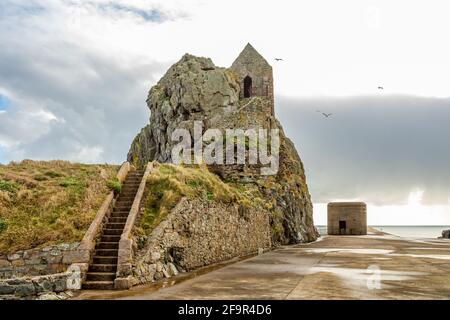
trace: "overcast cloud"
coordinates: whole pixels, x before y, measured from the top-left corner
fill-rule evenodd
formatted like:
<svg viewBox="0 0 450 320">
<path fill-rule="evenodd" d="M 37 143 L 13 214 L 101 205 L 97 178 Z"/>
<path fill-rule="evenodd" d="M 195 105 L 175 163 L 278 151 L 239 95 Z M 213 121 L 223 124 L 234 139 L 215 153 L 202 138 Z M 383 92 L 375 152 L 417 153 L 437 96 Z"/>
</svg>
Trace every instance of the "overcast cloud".
<svg viewBox="0 0 450 320">
<path fill-rule="evenodd" d="M 450 81 L 449 42 L 445 41 L 450 25 L 447 15 L 448 3 L 436 0 L 434 7 L 419 1 L 387 1 L 349 0 L 343 5 L 334 1 L 215 1 L 185 0 L 181 1 L 59 0 L 1 0 L 0 8 L 0 162 L 25 159 L 64 159 L 83 162 L 123 162 L 133 138 L 148 121 L 149 113 L 145 103 L 147 93 L 169 66 L 186 52 L 211 57 L 217 65 L 229 66 L 248 40 L 274 65 L 276 100 L 276 111 L 287 133 L 295 143 L 305 164 L 314 202 L 321 203 L 337 199 L 361 199 L 377 204 L 403 204 L 413 190 L 423 190 L 425 204 L 448 205 L 450 196 L 450 148 L 447 143 L 450 132 L 450 106 L 448 85 Z M 325 119 L 317 110 L 333 113 L 331 119 Z M 259 14 L 249 14 L 257 5 Z M 276 63 L 274 57 L 284 58 L 284 62 Z M 386 87 L 382 92 L 376 88 L 380 85 Z"/>
<path fill-rule="evenodd" d="M 448 143 L 450 135 L 450 99 L 403 96 L 386 96 L 381 93 L 377 96 L 367 96 L 348 98 L 335 98 L 289 99 L 281 97 L 277 100 L 277 112 L 288 136 L 294 140 L 306 167 L 310 188 L 316 202 L 327 202 L 333 199 L 363 199 L 377 205 L 396 204 L 404 204 L 408 199 L 408 193 L 423 189 L 423 204 L 449 204 L 450 192 L 450 147 Z M 318 110 L 334 114 L 327 120 Z"/>
</svg>

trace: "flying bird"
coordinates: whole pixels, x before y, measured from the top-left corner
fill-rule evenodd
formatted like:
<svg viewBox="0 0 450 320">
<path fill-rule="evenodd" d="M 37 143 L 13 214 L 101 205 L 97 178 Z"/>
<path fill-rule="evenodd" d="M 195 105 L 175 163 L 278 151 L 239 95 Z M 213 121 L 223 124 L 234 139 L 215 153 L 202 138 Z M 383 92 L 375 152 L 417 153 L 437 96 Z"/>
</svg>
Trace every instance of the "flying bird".
<svg viewBox="0 0 450 320">
<path fill-rule="evenodd" d="M 382 86 L 378 86 L 379 91 L 380 90 L 384 90 L 384 89 Z"/>
<path fill-rule="evenodd" d="M 319 110 L 316 110 L 316 112 L 320 113 L 326 118 L 327 118 L 331 117 L 332 113 L 326 113 Z"/>
<path fill-rule="evenodd" d="M 275 58 L 275 61 L 283 61 L 283 59 L 281 58 Z"/>
</svg>

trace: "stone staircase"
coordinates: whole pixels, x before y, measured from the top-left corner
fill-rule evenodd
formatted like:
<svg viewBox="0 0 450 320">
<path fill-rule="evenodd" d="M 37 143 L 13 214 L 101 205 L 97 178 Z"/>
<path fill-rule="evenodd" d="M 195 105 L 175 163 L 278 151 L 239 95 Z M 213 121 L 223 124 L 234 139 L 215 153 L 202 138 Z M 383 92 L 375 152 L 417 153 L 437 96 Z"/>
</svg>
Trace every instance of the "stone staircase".
<svg viewBox="0 0 450 320">
<path fill-rule="evenodd" d="M 130 171 L 127 176 L 122 186 L 121 192 L 115 204 L 110 217 L 102 232 L 102 237 L 96 246 L 94 256 L 88 270 L 86 280 L 83 284 L 83 289 L 92 290 L 110 290 L 114 289 L 114 281 L 116 277 L 118 254 L 119 244 L 120 238 L 124 228 L 132 205 L 145 171 Z"/>
</svg>

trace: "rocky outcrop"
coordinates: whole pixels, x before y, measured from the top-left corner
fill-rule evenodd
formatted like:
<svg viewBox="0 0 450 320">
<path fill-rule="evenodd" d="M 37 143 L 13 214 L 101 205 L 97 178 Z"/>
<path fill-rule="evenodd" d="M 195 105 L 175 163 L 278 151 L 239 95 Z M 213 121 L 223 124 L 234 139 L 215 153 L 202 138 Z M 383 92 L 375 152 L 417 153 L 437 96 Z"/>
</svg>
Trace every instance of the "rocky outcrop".
<svg viewBox="0 0 450 320">
<path fill-rule="evenodd" d="M 446 239 L 450 239 L 450 229 L 446 230 L 443 230 L 442 233 L 442 238 Z"/>
<path fill-rule="evenodd" d="M 225 182 L 256 186 L 264 196 L 270 214 L 269 218 L 272 244 L 291 244 L 316 240 L 318 234 L 313 224 L 312 206 L 302 162 L 292 142 L 285 136 L 281 125 L 273 115 L 273 101 L 271 97 L 263 97 L 239 98 L 241 87 L 238 74 L 230 69 L 216 67 L 210 59 L 186 55 L 171 67 L 163 77 L 150 91 L 147 102 L 151 112 L 150 122 L 133 141 L 127 159 L 137 166 L 142 167 L 149 161 L 155 160 L 163 163 L 172 162 L 171 150 L 179 142 L 170 140 L 174 129 L 187 129 L 194 138 L 194 122 L 201 121 L 204 130 L 214 128 L 222 131 L 233 128 L 251 128 L 278 129 L 280 133 L 279 169 L 276 175 L 262 176 L 260 172 L 261 164 L 210 165 L 210 170 L 220 176 Z"/>
<path fill-rule="evenodd" d="M 206 127 L 224 114 L 236 109 L 239 99 L 239 85 L 232 72 L 226 69 L 215 67 L 211 60 L 206 58 L 200 58 L 186 54 L 181 60 L 170 68 L 157 85 L 151 88 L 147 101 L 151 114 L 150 124 L 142 130 L 133 142 L 128 157 L 130 162 L 141 167 L 149 161 L 155 160 L 162 163 L 171 161 L 171 151 L 176 142 L 172 142 L 171 137 L 172 132 L 178 128 L 189 129 L 193 136 L 193 121 L 204 121 Z"/>
</svg>

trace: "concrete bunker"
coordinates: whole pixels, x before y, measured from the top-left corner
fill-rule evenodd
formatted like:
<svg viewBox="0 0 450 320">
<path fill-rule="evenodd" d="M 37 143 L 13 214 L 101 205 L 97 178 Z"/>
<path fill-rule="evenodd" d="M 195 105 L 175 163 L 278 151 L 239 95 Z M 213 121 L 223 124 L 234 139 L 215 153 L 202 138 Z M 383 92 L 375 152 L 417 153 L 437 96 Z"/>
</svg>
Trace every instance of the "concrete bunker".
<svg viewBox="0 0 450 320">
<path fill-rule="evenodd" d="M 328 216 L 327 231 L 329 235 L 367 235 L 367 207 L 365 203 L 361 202 L 333 202 L 328 204 Z"/>
</svg>

